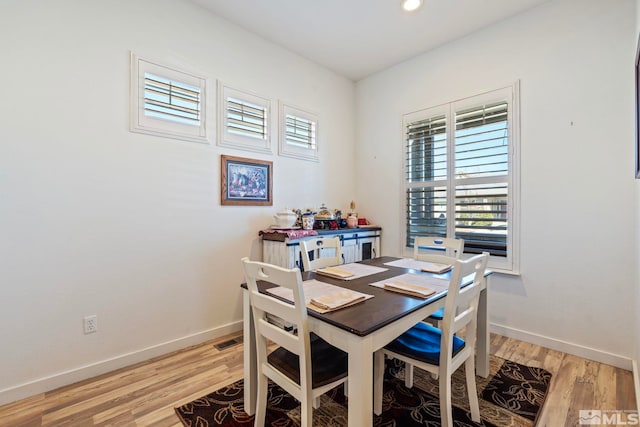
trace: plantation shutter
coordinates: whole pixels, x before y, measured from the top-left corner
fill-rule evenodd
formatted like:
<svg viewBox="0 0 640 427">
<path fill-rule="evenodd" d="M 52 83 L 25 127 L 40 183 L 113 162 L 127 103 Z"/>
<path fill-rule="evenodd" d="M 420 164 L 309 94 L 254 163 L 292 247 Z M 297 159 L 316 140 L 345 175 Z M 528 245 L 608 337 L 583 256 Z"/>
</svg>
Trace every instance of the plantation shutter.
<svg viewBox="0 0 640 427">
<path fill-rule="evenodd" d="M 474 253 L 489 252 L 493 255 L 507 257 L 507 248 L 509 153 L 509 141 L 508 104 L 502 101 L 455 112 L 455 236 L 465 240 L 465 252 Z"/>
<path fill-rule="evenodd" d="M 285 143 L 296 147 L 313 150 L 316 148 L 315 122 L 307 119 L 295 116 L 290 114 L 285 114 Z"/>
<path fill-rule="evenodd" d="M 200 126 L 201 120 L 201 89 L 197 87 L 148 73 L 144 73 L 144 109 L 145 115 L 184 124 L 196 126 Z"/>
<path fill-rule="evenodd" d="M 267 109 L 263 106 L 258 105 L 245 101 L 227 96 L 226 101 L 226 120 L 227 132 L 238 135 L 264 140 L 268 138 L 268 124 Z"/>
<path fill-rule="evenodd" d="M 447 177 L 447 159 L 446 118 L 443 114 L 429 118 L 425 118 L 405 124 L 406 128 L 405 177 L 407 183 L 420 183 L 433 185 L 412 185 L 407 188 L 406 201 L 407 246 L 413 246 L 414 238 L 420 236 L 438 236 L 445 237 L 447 233 L 446 217 L 447 213 L 447 190 L 445 184 L 435 185 L 436 181 L 444 181 Z"/>
<path fill-rule="evenodd" d="M 419 182 L 441 180 L 447 178 L 447 157 L 446 134 L 446 117 L 443 115 L 432 118 L 424 119 L 416 122 L 410 123 L 406 126 L 406 180 L 409 182 Z"/>
</svg>

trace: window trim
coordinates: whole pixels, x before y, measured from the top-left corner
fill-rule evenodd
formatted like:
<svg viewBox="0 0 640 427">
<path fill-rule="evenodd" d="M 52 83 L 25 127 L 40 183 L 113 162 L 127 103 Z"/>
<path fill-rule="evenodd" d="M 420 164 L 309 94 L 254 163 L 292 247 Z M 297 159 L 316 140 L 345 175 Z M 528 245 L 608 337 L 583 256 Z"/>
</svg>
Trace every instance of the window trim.
<svg viewBox="0 0 640 427">
<path fill-rule="evenodd" d="M 133 132 L 200 143 L 209 144 L 210 127 L 215 121 L 208 121 L 209 111 L 208 106 L 210 97 L 208 91 L 210 86 L 208 78 L 200 74 L 164 64 L 146 57 L 142 57 L 130 51 L 130 131 Z M 145 102 L 145 73 L 149 73 L 164 78 L 177 81 L 186 85 L 200 88 L 200 100 L 199 104 L 200 114 L 198 126 L 189 125 L 144 114 Z"/>
<path fill-rule="evenodd" d="M 262 153 L 273 154 L 272 149 L 272 131 L 273 127 L 272 104 L 272 99 L 244 90 L 237 89 L 219 81 L 218 84 L 218 92 L 219 132 L 217 145 L 226 147 Z M 239 100 L 259 106 L 264 107 L 266 116 L 265 120 L 266 130 L 264 139 L 256 138 L 228 132 L 227 101 L 230 98 L 235 98 Z"/>
<path fill-rule="evenodd" d="M 319 136 L 318 129 L 319 127 L 317 114 L 286 104 L 280 100 L 279 105 L 279 124 L 280 128 L 279 137 L 279 154 L 282 156 L 296 158 L 311 161 L 319 161 Z M 306 148 L 294 146 L 287 143 L 286 133 L 287 129 L 286 124 L 286 119 L 287 115 L 295 116 L 313 123 L 313 138 L 314 144 L 313 148 Z"/>
<path fill-rule="evenodd" d="M 520 84 L 518 80 L 512 84 L 501 88 L 436 106 L 408 113 L 402 115 L 401 143 L 402 155 L 402 173 L 400 201 L 401 211 L 401 253 L 406 257 L 411 257 L 413 253 L 413 248 L 406 246 L 407 237 L 406 206 L 406 190 L 412 186 L 406 179 L 407 161 L 405 154 L 406 146 L 406 124 L 417 121 L 421 118 L 430 118 L 444 113 L 447 117 L 446 131 L 448 138 L 455 138 L 455 112 L 467 108 L 494 101 L 507 101 L 508 105 L 509 145 L 510 144 L 508 156 L 509 172 L 506 182 L 509 188 L 508 199 L 508 214 L 507 257 L 501 257 L 491 256 L 488 267 L 497 272 L 516 275 L 520 274 L 520 144 Z M 447 149 L 447 165 L 450 170 L 454 164 L 455 150 Z M 441 184 L 454 192 L 456 187 L 456 180 L 451 181 L 451 174 L 446 180 Z M 447 236 L 455 236 L 455 221 L 447 220 Z M 448 209 L 455 210 L 454 198 L 447 196 Z M 462 257 L 471 256 L 467 254 Z"/>
</svg>

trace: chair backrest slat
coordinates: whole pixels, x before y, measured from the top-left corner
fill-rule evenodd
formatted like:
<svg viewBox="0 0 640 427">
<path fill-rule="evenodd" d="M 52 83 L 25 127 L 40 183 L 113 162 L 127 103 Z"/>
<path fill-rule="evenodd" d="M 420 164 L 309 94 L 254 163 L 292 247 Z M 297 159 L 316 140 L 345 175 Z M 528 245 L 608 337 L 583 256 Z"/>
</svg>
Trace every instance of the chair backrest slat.
<svg viewBox="0 0 640 427">
<path fill-rule="evenodd" d="M 259 319 L 258 322 L 259 334 L 285 348 L 291 352 L 300 355 L 300 338 L 289 331 L 288 331 L 263 319 Z"/>
<path fill-rule="evenodd" d="M 452 264 L 454 260 L 459 259 L 464 249 L 464 239 L 445 238 L 428 236 L 421 236 L 414 239 L 414 259 L 424 261 L 447 264 Z"/>
<path fill-rule="evenodd" d="M 304 271 L 310 271 L 321 268 L 342 264 L 342 257 L 341 242 L 338 236 L 331 238 L 317 238 L 307 239 L 300 241 L 300 248 Z M 308 255 L 313 252 L 313 259 Z"/>
<path fill-rule="evenodd" d="M 252 294 L 253 298 L 253 304 L 254 310 L 258 309 L 264 312 L 269 313 L 283 319 L 293 319 L 298 317 L 299 312 L 295 305 L 282 301 L 258 292 L 259 293 Z"/>
</svg>

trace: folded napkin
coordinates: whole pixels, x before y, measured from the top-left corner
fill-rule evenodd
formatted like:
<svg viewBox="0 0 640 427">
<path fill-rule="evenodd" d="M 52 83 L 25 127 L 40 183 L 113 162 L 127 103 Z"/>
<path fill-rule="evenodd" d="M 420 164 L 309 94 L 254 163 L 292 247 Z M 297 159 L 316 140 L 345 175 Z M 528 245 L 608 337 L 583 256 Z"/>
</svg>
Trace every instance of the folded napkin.
<svg viewBox="0 0 640 427">
<path fill-rule="evenodd" d="M 421 271 L 425 272 L 436 273 L 438 274 L 446 272 L 452 269 L 452 266 L 448 264 L 436 263 L 429 263 L 423 267 L 422 266 Z"/>
<path fill-rule="evenodd" d="M 422 286 L 398 281 L 393 282 L 389 282 L 384 284 L 384 289 L 396 292 L 418 297 L 422 298 L 426 298 L 431 295 L 435 293 L 435 290 Z"/>
<path fill-rule="evenodd" d="M 347 278 L 352 276 L 355 274 L 352 272 L 332 267 L 326 267 L 319 269 L 315 270 L 316 273 L 322 274 L 333 277 L 342 278 Z"/>
<path fill-rule="evenodd" d="M 338 292 L 320 296 L 311 299 L 310 304 L 311 304 L 324 310 L 335 310 L 352 305 L 358 302 L 365 300 L 366 295 L 345 290 Z"/>
</svg>

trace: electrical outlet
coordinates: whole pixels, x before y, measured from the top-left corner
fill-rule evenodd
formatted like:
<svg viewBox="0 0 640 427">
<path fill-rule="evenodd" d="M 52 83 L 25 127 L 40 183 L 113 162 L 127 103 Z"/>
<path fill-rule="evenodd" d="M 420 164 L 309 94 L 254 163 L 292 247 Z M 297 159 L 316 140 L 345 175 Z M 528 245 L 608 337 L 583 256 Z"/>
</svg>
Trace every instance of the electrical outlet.
<svg viewBox="0 0 640 427">
<path fill-rule="evenodd" d="M 92 315 L 84 317 L 84 334 L 89 334 L 98 332 L 97 316 L 98 315 Z"/>
</svg>

